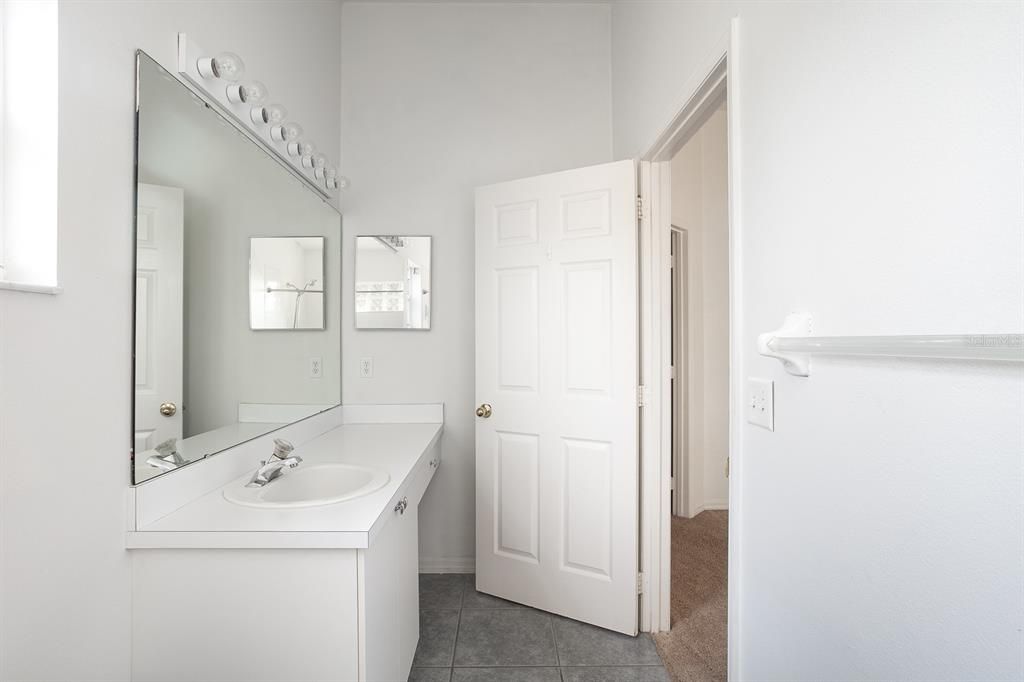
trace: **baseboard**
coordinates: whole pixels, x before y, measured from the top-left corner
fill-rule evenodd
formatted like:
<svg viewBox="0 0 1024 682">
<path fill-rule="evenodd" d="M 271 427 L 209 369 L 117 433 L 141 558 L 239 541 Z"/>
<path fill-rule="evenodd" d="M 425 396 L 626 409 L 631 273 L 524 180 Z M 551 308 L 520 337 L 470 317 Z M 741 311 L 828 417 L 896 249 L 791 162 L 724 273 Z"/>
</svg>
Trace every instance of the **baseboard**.
<svg viewBox="0 0 1024 682">
<path fill-rule="evenodd" d="M 439 557 L 420 557 L 419 568 L 420 573 L 457 573 L 470 574 L 475 572 L 475 558 L 471 557 L 443 558 Z"/>
<path fill-rule="evenodd" d="M 704 511 L 727 511 L 729 507 L 728 500 L 715 500 L 713 501 L 709 501 L 696 507 L 689 516 L 681 516 L 681 518 L 692 518 Z"/>
</svg>

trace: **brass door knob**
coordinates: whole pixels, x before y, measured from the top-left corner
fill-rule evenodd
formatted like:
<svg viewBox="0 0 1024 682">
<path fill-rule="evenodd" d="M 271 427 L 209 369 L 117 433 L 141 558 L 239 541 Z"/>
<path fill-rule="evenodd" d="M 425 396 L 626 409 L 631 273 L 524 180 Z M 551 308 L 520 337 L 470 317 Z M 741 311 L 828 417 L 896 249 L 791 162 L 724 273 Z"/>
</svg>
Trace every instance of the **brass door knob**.
<svg viewBox="0 0 1024 682">
<path fill-rule="evenodd" d="M 174 402 L 165 402 L 160 405 L 159 411 L 162 415 L 166 417 L 170 417 L 176 414 L 177 408 Z"/>
<path fill-rule="evenodd" d="M 476 410 L 476 416 L 483 418 L 489 418 L 492 414 L 492 405 L 485 403 L 479 406 Z"/>
</svg>

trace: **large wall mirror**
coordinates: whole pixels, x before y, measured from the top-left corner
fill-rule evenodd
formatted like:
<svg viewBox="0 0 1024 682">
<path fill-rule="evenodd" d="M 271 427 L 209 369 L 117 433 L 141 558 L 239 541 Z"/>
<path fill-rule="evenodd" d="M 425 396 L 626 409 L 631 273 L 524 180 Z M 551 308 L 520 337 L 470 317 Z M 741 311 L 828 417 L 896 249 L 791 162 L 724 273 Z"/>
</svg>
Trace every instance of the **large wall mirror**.
<svg viewBox="0 0 1024 682">
<path fill-rule="evenodd" d="M 246 135 L 144 53 L 137 53 L 138 108 L 136 138 L 137 198 L 135 236 L 134 404 L 132 433 L 133 483 L 140 483 L 341 403 L 340 300 L 341 234 L 339 213 L 275 159 L 272 153 Z"/>
</svg>

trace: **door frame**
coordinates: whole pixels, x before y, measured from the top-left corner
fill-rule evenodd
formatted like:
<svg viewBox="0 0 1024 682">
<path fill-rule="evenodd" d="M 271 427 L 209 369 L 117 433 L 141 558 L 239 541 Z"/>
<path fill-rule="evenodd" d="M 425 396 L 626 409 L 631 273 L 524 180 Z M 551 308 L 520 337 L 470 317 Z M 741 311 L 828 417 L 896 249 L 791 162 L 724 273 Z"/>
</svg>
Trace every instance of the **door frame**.
<svg viewBox="0 0 1024 682">
<path fill-rule="evenodd" d="M 670 386 L 671 391 L 668 409 L 672 455 L 671 479 L 673 496 L 671 508 L 673 516 L 683 516 L 689 507 L 690 492 L 689 467 L 689 379 L 689 356 L 690 346 L 688 337 L 690 327 L 688 299 L 689 295 L 689 232 L 685 229 L 671 224 L 669 235 L 671 266 L 674 278 L 669 280 L 672 290 L 668 295 L 671 313 L 671 325 L 669 335 L 671 364 Z"/>
<path fill-rule="evenodd" d="M 729 31 L 720 37 L 699 68 L 683 85 L 682 106 L 640 159 L 638 184 L 641 204 L 640 240 L 641 379 L 643 386 L 644 417 L 641 424 L 641 570 L 644 576 L 641 604 L 641 629 L 652 633 L 670 630 L 671 521 L 671 466 L 672 462 L 670 373 L 671 369 L 669 275 L 671 222 L 671 159 L 722 101 L 727 101 L 729 241 L 729 335 L 730 383 L 729 445 L 730 451 L 728 558 L 728 679 L 742 679 L 739 658 L 740 615 L 739 598 L 741 594 L 740 567 L 742 540 L 742 435 L 740 424 L 743 366 L 740 340 L 744 336 L 740 318 L 741 300 L 740 106 L 738 71 L 739 18 L 732 18 Z"/>
</svg>

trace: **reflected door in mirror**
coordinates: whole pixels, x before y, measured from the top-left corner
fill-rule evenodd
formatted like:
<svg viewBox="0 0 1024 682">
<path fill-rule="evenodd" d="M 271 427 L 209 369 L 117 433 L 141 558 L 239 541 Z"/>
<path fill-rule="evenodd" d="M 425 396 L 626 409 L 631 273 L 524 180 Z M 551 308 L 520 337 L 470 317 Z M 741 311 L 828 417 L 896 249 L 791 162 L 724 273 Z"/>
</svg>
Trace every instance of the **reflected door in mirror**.
<svg viewBox="0 0 1024 682">
<path fill-rule="evenodd" d="M 136 254 L 135 379 L 135 425 L 134 444 L 136 454 L 148 451 L 169 440 L 182 438 L 183 352 L 183 191 L 179 188 L 140 183 L 138 187 Z M 175 405 L 173 413 L 167 405 Z"/>
</svg>

